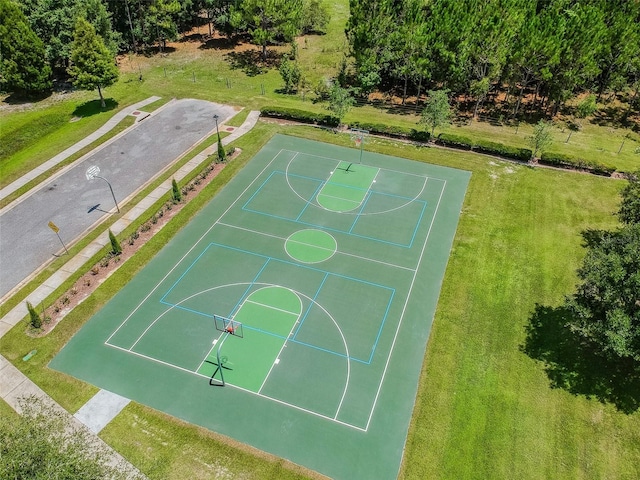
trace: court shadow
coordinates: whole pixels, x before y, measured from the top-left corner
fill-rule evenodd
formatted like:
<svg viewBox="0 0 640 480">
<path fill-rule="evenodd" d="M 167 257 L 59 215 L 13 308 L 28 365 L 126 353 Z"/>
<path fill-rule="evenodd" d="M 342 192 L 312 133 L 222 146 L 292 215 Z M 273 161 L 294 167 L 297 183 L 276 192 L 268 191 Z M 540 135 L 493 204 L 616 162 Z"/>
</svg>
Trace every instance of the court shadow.
<svg viewBox="0 0 640 480">
<path fill-rule="evenodd" d="M 614 361 L 603 355 L 582 337 L 572 332 L 566 324 L 571 313 L 564 307 L 550 307 L 537 304 L 526 327 L 527 335 L 524 343 L 521 347 L 522 351 L 531 358 L 542 362 L 552 388 L 561 388 L 575 395 L 581 395 L 587 398 L 594 398 L 603 403 L 613 404 L 619 411 L 628 414 L 636 412 L 640 406 L 640 367 L 630 362 Z"/>
</svg>

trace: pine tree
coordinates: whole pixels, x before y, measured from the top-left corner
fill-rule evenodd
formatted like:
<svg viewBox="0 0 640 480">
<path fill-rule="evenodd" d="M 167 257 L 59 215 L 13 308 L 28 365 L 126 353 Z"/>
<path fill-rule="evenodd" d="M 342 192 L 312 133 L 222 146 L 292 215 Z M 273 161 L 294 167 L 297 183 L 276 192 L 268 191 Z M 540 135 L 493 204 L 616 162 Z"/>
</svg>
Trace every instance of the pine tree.
<svg viewBox="0 0 640 480">
<path fill-rule="evenodd" d="M 218 134 L 218 141 L 217 150 L 218 160 L 223 163 L 226 159 L 226 153 L 222 144 L 220 136 Z"/>
<path fill-rule="evenodd" d="M 97 89 L 100 97 L 102 107 L 106 107 L 102 92 L 102 88 L 109 86 L 117 81 L 119 73 L 112 54 L 105 46 L 101 37 L 97 35 L 93 26 L 83 18 L 79 18 L 76 24 L 73 46 L 71 56 L 72 65 L 67 71 L 74 78 L 74 85 L 82 89 L 90 90 Z"/>
<path fill-rule="evenodd" d="M 122 253 L 122 248 L 119 242 L 115 236 L 109 228 L 108 232 L 110 241 L 112 248 L 112 252 L 114 255 L 118 255 Z"/>
<path fill-rule="evenodd" d="M 182 197 L 181 191 L 180 190 L 174 177 L 172 180 L 172 198 L 174 203 L 177 203 L 181 201 Z"/>
<path fill-rule="evenodd" d="M 26 303 L 30 318 L 30 324 L 33 328 L 37 329 L 41 328 L 42 324 L 42 320 L 40 316 L 31 303 L 27 301 Z"/>
</svg>

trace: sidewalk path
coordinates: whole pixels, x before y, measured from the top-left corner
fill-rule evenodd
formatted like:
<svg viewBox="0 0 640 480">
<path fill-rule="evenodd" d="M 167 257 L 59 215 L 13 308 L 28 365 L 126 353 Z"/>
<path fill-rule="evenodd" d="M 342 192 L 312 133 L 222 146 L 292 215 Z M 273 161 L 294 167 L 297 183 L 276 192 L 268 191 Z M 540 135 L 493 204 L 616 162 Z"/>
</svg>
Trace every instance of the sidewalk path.
<svg viewBox="0 0 640 480">
<path fill-rule="evenodd" d="M 39 304 L 77 270 L 83 266 L 91 257 L 109 242 L 107 229 L 95 240 L 62 267 L 0 320 L 0 338 L 27 315 L 26 303 Z M 34 394 L 59 408 L 63 408 L 57 404 L 7 360 L 0 354 L 0 397 L 8 403 L 14 410 L 19 411 L 19 399 Z M 74 422 L 84 422 L 91 433 L 97 433 L 126 406 L 128 400 L 101 390 L 72 418 Z M 141 215 L 145 213 L 158 199 L 171 190 L 172 186 L 171 180 L 167 179 L 109 228 L 116 236 Z M 183 166 L 172 177 L 179 181 L 203 163 L 209 155 L 217 154 L 217 144 L 213 144 Z M 222 140 L 223 145 L 227 145 L 252 129 L 260 115 L 260 111 L 251 111 L 243 124 Z M 109 448 L 113 454 L 112 458 L 113 464 L 124 465 L 131 477 L 140 474 L 136 468 L 129 464 L 116 452 Z M 107 446 L 102 440 L 95 436 L 96 444 Z M 91 411 L 92 415 L 87 415 L 86 411 Z M 96 417 L 102 418 L 96 422 Z"/>
<path fill-rule="evenodd" d="M 83 139 L 13 182 L 0 190 L 0 200 L 4 199 L 34 179 L 57 165 L 104 135 L 111 130 L 127 116 L 147 105 L 159 100 L 162 97 L 153 96 L 142 101 L 130 106 L 126 107 L 114 115 L 101 127 L 94 132 Z"/>
</svg>

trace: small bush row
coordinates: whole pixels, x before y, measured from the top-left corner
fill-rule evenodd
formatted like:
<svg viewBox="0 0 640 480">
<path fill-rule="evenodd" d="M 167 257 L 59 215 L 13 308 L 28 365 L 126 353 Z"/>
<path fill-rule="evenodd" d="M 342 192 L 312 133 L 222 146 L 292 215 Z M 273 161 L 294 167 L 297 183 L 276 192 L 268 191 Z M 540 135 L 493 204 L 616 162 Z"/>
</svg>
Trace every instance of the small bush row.
<svg viewBox="0 0 640 480">
<path fill-rule="evenodd" d="M 610 176 L 615 170 L 615 168 L 600 163 L 595 161 L 585 160 L 580 158 L 574 157 L 570 155 L 552 152 L 544 152 L 541 156 L 539 163 L 545 165 L 578 170 L 585 170 L 597 175 Z"/>
<path fill-rule="evenodd" d="M 413 128 L 408 128 L 395 125 L 361 122 L 352 122 L 349 127 L 365 130 L 372 134 L 377 134 L 397 138 L 405 138 L 416 141 L 428 142 L 430 138 L 429 132 L 423 131 L 419 131 Z"/>
<path fill-rule="evenodd" d="M 436 138 L 436 143 L 454 148 L 469 150 L 481 153 L 489 154 L 522 161 L 529 161 L 533 153 L 531 149 L 514 147 L 495 142 L 484 140 L 472 140 L 463 136 L 452 134 L 442 133 Z"/>
<path fill-rule="evenodd" d="M 337 127 L 340 122 L 337 117 L 320 113 L 316 113 L 292 108 L 288 108 L 271 106 L 272 107 L 265 107 L 261 109 L 261 115 L 275 118 L 279 118 L 289 120 L 333 127 Z"/>
</svg>

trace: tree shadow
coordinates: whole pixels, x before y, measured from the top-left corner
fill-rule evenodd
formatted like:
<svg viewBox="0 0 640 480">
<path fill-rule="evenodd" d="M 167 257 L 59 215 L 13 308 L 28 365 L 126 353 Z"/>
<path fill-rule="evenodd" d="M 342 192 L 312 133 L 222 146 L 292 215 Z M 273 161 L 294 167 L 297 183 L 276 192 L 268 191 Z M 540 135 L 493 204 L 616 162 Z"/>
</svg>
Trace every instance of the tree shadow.
<svg viewBox="0 0 640 480">
<path fill-rule="evenodd" d="M 112 110 L 118 107 L 118 102 L 111 98 L 106 98 L 105 101 L 106 106 L 103 108 L 99 99 L 88 101 L 76 107 L 72 115 L 75 117 L 85 118 L 96 114 Z"/>
<path fill-rule="evenodd" d="M 230 37 L 204 37 L 202 43 L 198 48 L 204 50 L 208 49 L 219 50 L 232 50 L 236 47 L 242 43 L 240 38 L 237 36 Z"/>
<path fill-rule="evenodd" d="M 266 73 L 269 68 L 278 66 L 283 55 L 273 50 L 267 50 L 267 58 L 265 63 L 260 50 L 252 49 L 238 52 L 234 51 L 227 53 L 226 55 L 232 69 L 240 69 L 248 76 L 252 77 L 264 73 Z"/>
<path fill-rule="evenodd" d="M 3 102 L 12 105 L 27 105 L 36 102 L 38 102 L 50 97 L 53 93 L 53 90 L 48 90 L 41 93 L 28 95 L 24 93 L 18 92 L 13 92 L 3 99 Z"/>
<path fill-rule="evenodd" d="M 525 342 L 520 349 L 531 358 L 544 363 L 544 367 L 552 388 L 561 388 L 575 395 L 582 395 L 588 398 L 594 398 L 603 403 L 611 403 L 620 411 L 627 414 L 635 413 L 640 406 L 640 367 L 631 362 L 615 361 L 605 356 L 583 338 L 571 331 L 567 324 L 571 314 L 565 307 L 550 307 L 537 304 L 526 328 L 527 334 Z"/>
</svg>

